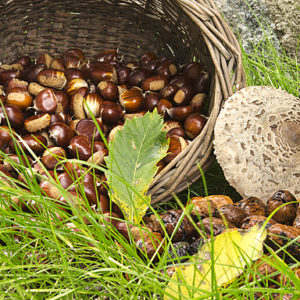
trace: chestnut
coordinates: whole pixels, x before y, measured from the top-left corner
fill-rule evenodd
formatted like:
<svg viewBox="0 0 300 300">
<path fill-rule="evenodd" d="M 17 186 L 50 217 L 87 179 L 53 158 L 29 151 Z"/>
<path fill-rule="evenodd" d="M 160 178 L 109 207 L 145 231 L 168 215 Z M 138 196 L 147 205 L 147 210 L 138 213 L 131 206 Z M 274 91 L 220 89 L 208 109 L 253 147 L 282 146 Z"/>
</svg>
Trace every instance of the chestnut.
<svg viewBox="0 0 300 300">
<path fill-rule="evenodd" d="M 89 157 L 88 162 L 91 163 L 95 164 L 96 165 L 104 165 L 105 161 L 104 162 L 104 157 L 108 155 L 108 150 L 106 149 L 101 149 L 103 150 L 99 150 L 95 152 L 90 156 L 92 157 Z"/>
<path fill-rule="evenodd" d="M 176 127 L 178 128 L 173 128 L 167 132 L 167 138 L 170 138 L 172 136 L 179 136 L 185 139 L 187 138 L 187 137 L 183 128 L 181 127 Z"/>
<path fill-rule="evenodd" d="M 125 66 L 121 65 L 117 70 L 117 79 L 119 80 L 117 80 L 119 84 L 124 84 L 128 81 L 130 73 L 131 73 L 131 69 Z"/>
<path fill-rule="evenodd" d="M 103 101 L 100 108 L 100 115 L 105 125 L 106 124 L 115 124 L 119 122 L 122 118 L 124 114 L 122 107 L 119 103 L 117 103 L 109 101 Z"/>
<path fill-rule="evenodd" d="M 92 119 L 90 119 L 84 118 L 86 119 L 81 119 L 76 125 L 76 129 L 75 129 L 78 135 L 83 135 L 88 137 L 91 142 L 95 141 L 99 141 L 102 140 L 101 135 L 95 123 Z M 98 124 L 99 128 L 103 131 L 104 128 L 102 123 L 99 120 Z"/>
<path fill-rule="evenodd" d="M 81 67 L 81 63 L 82 63 L 80 59 L 76 56 L 72 55 L 64 55 L 63 58 L 63 63 L 66 69 L 75 68 L 79 68 Z"/>
<path fill-rule="evenodd" d="M 136 87 L 132 87 L 130 90 L 126 90 L 119 94 L 119 101 L 120 103 L 125 109 L 128 113 L 137 112 L 143 105 L 143 95 L 140 89 Z"/>
<path fill-rule="evenodd" d="M 20 108 L 16 106 L 7 104 L 4 104 L 4 111 L 2 106 L 0 106 L 0 118 L 1 124 L 7 124 L 8 121 L 13 129 L 19 129 L 23 128 L 24 122 L 24 114 Z"/>
<path fill-rule="evenodd" d="M 175 84 L 168 83 L 164 88 L 163 86 L 163 90 L 162 88 L 159 93 L 160 93 L 161 98 L 168 99 L 166 100 L 171 100 L 179 88 L 179 86 Z"/>
<path fill-rule="evenodd" d="M 49 113 L 53 113 L 56 111 L 57 107 L 57 98 L 53 90 L 49 88 L 44 88 L 36 97 L 34 103 L 34 107 L 37 111 L 42 112 Z"/>
<path fill-rule="evenodd" d="M 95 58 L 97 61 L 104 62 L 109 62 L 116 61 L 118 58 L 118 51 L 115 49 L 108 49 L 103 51 L 102 51 L 96 54 Z"/>
<path fill-rule="evenodd" d="M 71 95 L 75 93 L 78 89 L 86 87 L 85 88 L 89 87 L 88 86 L 88 83 L 82 78 L 74 78 L 67 82 L 64 88 L 65 92 L 69 95 Z"/>
<path fill-rule="evenodd" d="M 165 86 L 167 82 L 167 78 L 161 75 L 153 75 L 155 76 L 148 77 L 141 82 L 141 88 L 145 91 L 149 90 L 152 91 L 160 91 Z"/>
<path fill-rule="evenodd" d="M 173 106 L 171 102 L 165 99 L 160 99 L 157 104 L 157 109 L 158 113 L 164 117 L 166 119 L 168 116 L 167 110 L 169 109 Z"/>
<path fill-rule="evenodd" d="M 58 147 L 54 146 L 55 147 L 50 147 L 43 152 L 41 159 L 42 162 L 47 169 L 52 170 L 55 168 L 60 161 L 66 159 L 66 152 L 62 147 Z"/>
<path fill-rule="evenodd" d="M 88 93 L 85 98 L 84 107 L 85 114 L 89 117 L 92 115 L 97 118 L 100 116 L 100 111 L 103 100 L 97 93 L 93 92 L 94 93 Z"/>
<path fill-rule="evenodd" d="M 90 63 L 88 70 L 87 69 L 88 77 L 96 84 L 97 84 L 101 81 L 108 80 L 114 82 L 118 81 L 117 80 L 117 75 L 116 68 L 110 64 L 108 63 L 96 61 L 97 62 L 94 62 Z"/>
<path fill-rule="evenodd" d="M 246 230 L 251 228 L 252 227 L 256 224 L 262 225 L 266 223 L 267 217 L 259 215 L 255 215 L 253 216 L 249 216 L 247 217 L 243 220 L 240 228 L 242 229 L 246 229 Z M 272 224 L 276 224 L 276 222 L 272 219 L 271 219 L 267 222 L 266 227 L 267 228 L 269 228 Z"/>
<path fill-rule="evenodd" d="M 200 75 L 201 74 L 204 72 L 205 68 L 201 63 L 197 62 L 193 62 L 191 63 L 186 65 L 183 70 L 183 74 L 187 79 L 193 81 L 191 82 L 196 82 Z"/>
<path fill-rule="evenodd" d="M 83 135 L 76 135 L 78 136 L 74 136 L 70 141 L 68 148 L 70 155 L 74 158 L 78 158 L 81 160 L 87 161 L 90 157 L 92 154 L 92 145 L 88 137 Z"/>
<path fill-rule="evenodd" d="M 209 80 L 209 74 L 206 72 L 202 72 L 199 77 L 196 81 L 194 86 L 197 93 L 208 93 L 210 81 Z"/>
<path fill-rule="evenodd" d="M 148 111 L 152 112 L 157 105 L 160 98 L 159 94 L 156 92 L 147 91 L 144 95 L 144 101 L 143 108 L 147 111 Z"/>
<path fill-rule="evenodd" d="M 285 224 L 288 225 L 292 225 L 293 222 L 296 216 L 297 208 L 297 201 L 294 195 L 292 195 L 289 191 L 285 190 L 279 190 L 270 197 L 267 201 L 267 215 L 269 215 L 280 206 L 284 204 L 285 204 L 283 207 L 279 208 L 273 216 L 272 218 L 279 223 Z"/>
<path fill-rule="evenodd" d="M 51 64 L 54 59 L 54 58 L 47 53 L 41 53 L 37 56 L 36 60 L 36 64 L 44 64 L 48 67 L 46 68 L 50 68 Z"/>
<path fill-rule="evenodd" d="M 22 77 L 22 73 L 21 71 L 5 70 L 0 70 L 0 83 L 5 85 L 13 78 L 20 78 Z"/>
<path fill-rule="evenodd" d="M 77 48 L 71 48 L 67 49 L 63 54 L 63 57 L 70 56 L 76 57 L 80 60 L 84 60 L 85 56 L 83 51 L 81 49 Z"/>
<path fill-rule="evenodd" d="M 209 235 L 213 234 L 213 236 L 216 236 L 220 234 L 228 228 L 234 228 L 236 227 L 232 224 L 228 222 L 224 222 L 222 219 L 214 217 L 206 217 L 197 223 L 197 226 L 202 230 L 203 230 Z"/>
<path fill-rule="evenodd" d="M 184 124 L 184 128 L 188 137 L 192 139 L 193 139 L 200 134 L 204 127 L 207 121 L 207 119 L 205 116 L 198 112 L 197 112 L 190 114 L 185 120 Z"/>
<path fill-rule="evenodd" d="M 193 114 L 193 107 L 189 105 L 189 106 L 172 107 L 168 109 L 167 110 L 168 115 L 174 120 L 179 121 L 184 121 L 192 112 Z"/>
<path fill-rule="evenodd" d="M 64 88 L 67 82 L 67 80 L 64 74 L 64 72 L 58 70 L 52 69 L 43 69 L 38 73 L 37 78 L 38 82 L 42 85 L 49 87 L 55 88 L 60 90 Z"/>
<path fill-rule="evenodd" d="M 37 114 L 27 118 L 24 122 L 24 126 L 27 131 L 32 133 L 40 131 L 46 129 L 50 124 L 50 115 L 47 113 L 41 113 Z"/>
<path fill-rule="evenodd" d="M 176 75 L 177 71 L 177 67 L 172 61 L 168 60 L 163 62 L 162 62 L 158 68 L 157 69 L 157 74 L 158 74 L 167 78 L 171 78 L 172 76 Z"/>
<path fill-rule="evenodd" d="M 151 75 L 151 72 L 147 71 L 148 70 L 138 68 L 138 69 L 133 70 L 129 75 L 127 82 L 130 86 L 140 86 L 140 85 L 145 79 Z"/>
<path fill-rule="evenodd" d="M 71 129 L 67 124 L 61 122 L 58 122 L 51 124 L 49 130 L 49 135 L 50 137 L 54 142 L 56 146 L 64 148 L 67 148 L 73 136 L 73 133 Z"/>
<path fill-rule="evenodd" d="M 63 72 L 65 71 L 64 61 L 63 57 L 59 56 L 59 57 L 54 58 L 51 63 L 49 69 L 51 69 Z"/>
<path fill-rule="evenodd" d="M 38 74 L 43 70 L 47 68 L 46 64 L 42 63 L 43 64 L 39 64 L 33 65 L 29 67 L 24 70 L 24 74 L 23 76 L 24 80 L 28 81 L 29 82 L 36 82 L 38 79 Z"/>
<path fill-rule="evenodd" d="M 44 87 L 35 82 L 31 82 L 28 87 L 28 91 L 31 95 L 36 96 L 43 90 L 47 88 L 45 87 Z"/>
<path fill-rule="evenodd" d="M 17 78 L 13 78 L 9 80 L 7 85 L 6 90 L 7 93 L 11 90 L 16 88 L 20 90 L 27 91 L 28 89 L 28 82 L 25 81 Z"/>
<path fill-rule="evenodd" d="M 57 107 L 55 113 L 66 113 L 69 109 L 69 99 L 66 93 L 62 91 L 59 91 L 55 90 L 54 92 L 56 97 L 57 105 Z"/>
<path fill-rule="evenodd" d="M 112 101 L 116 101 L 118 100 L 119 92 L 117 85 L 114 82 L 110 81 L 101 81 L 97 86 L 100 92 L 100 95 L 106 100 Z"/>
<path fill-rule="evenodd" d="M 33 101 L 33 100 L 30 94 L 26 91 L 25 91 L 21 88 L 12 88 L 8 93 L 6 97 L 6 102 L 7 104 L 16 106 L 23 110 L 24 110 L 31 106 Z"/>
<path fill-rule="evenodd" d="M 11 62 L 10 64 L 12 65 L 16 64 L 20 64 L 23 68 L 27 67 L 31 65 L 31 57 L 28 55 L 23 55 L 19 57 L 18 57 Z"/>
<path fill-rule="evenodd" d="M 80 88 L 77 92 L 72 95 L 70 103 L 71 111 L 74 115 L 75 119 L 82 119 L 86 117 L 85 113 L 84 106 L 85 97 L 87 93 L 87 88 Z"/>
<path fill-rule="evenodd" d="M 154 52 L 148 51 L 146 52 L 140 57 L 139 62 L 140 65 L 144 65 L 149 63 L 151 61 L 156 60 L 158 59 L 157 55 Z"/>
<path fill-rule="evenodd" d="M 15 133 L 15 131 L 7 126 L 6 125 L 2 125 L 1 127 L 0 125 L 0 140 L 3 145 L 4 148 L 6 148 L 11 140 L 12 140 L 12 137 Z"/>
<path fill-rule="evenodd" d="M 189 103 L 195 94 L 194 89 L 191 85 L 186 84 L 186 85 L 181 86 L 176 92 L 174 95 L 173 100 L 174 104 L 178 106 L 185 105 L 189 104 Z"/>
<path fill-rule="evenodd" d="M 19 140 L 17 143 L 22 149 L 24 151 L 27 153 L 30 153 L 29 149 L 33 151 L 36 155 L 41 155 L 47 146 L 47 141 L 45 137 L 39 134 L 30 134 L 22 136 L 22 140 Z M 9 144 L 9 146 L 10 150 L 14 153 L 16 153 L 16 149 L 14 141 L 12 140 Z"/>
<path fill-rule="evenodd" d="M 208 216 L 218 217 L 219 213 L 218 212 L 217 206 L 210 200 L 204 197 L 192 197 L 191 199 L 191 203 L 193 207 L 192 212 L 197 215 L 201 217 L 210 217 Z"/>
<path fill-rule="evenodd" d="M 170 139 L 168 151 L 168 153 L 163 159 L 165 164 L 167 164 L 171 162 L 177 155 L 187 147 L 187 143 L 185 139 L 179 136 L 171 136 Z"/>
<path fill-rule="evenodd" d="M 205 102 L 207 99 L 207 94 L 203 93 L 197 93 L 192 99 L 189 104 L 190 105 L 193 107 L 194 112 L 202 112 L 203 106 Z"/>
<path fill-rule="evenodd" d="M 222 218 L 224 217 L 226 220 L 227 221 L 231 223 L 237 227 L 240 227 L 242 224 L 243 219 L 245 219 L 246 215 L 246 214 L 242 208 L 235 204 L 226 204 L 219 208 L 219 212 Z"/>
<path fill-rule="evenodd" d="M 244 210 L 247 216 L 251 216 L 258 215 L 265 216 L 266 214 L 266 206 L 262 200 L 258 198 L 254 197 L 249 197 L 239 201 L 237 204 Z"/>
<path fill-rule="evenodd" d="M 74 79 L 79 78 L 84 79 L 85 75 L 84 77 L 84 73 L 81 69 L 75 68 L 68 68 L 64 73 L 66 77 L 68 82 Z"/>
</svg>

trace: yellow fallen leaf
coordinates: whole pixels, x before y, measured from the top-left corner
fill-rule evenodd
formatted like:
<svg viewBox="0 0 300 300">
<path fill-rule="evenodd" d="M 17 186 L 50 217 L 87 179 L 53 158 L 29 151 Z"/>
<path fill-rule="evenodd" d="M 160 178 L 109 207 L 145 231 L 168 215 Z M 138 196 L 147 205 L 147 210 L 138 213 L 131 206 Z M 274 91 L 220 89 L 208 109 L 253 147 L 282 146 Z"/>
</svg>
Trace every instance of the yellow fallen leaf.
<svg viewBox="0 0 300 300">
<path fill-rule="evenodd" d="M 189 265 L 177 267 L 165 291 L 164 300 L 175 299 L 191 299 L 195 297 L 208 296 L 213 286 L 221 287 L 227 285 L 236 279 L 243 271 L 246 265 L 248 265 L 254 260 L 258 259 L 263 254 L 263 242 L 266 237 L 266 231 L 263 226 L 255 225 L 250 230 L 244 231 L 236 229 L 230 229 L 215 237 L 212 242 L 207 242 L 191 260 Z"/>
</svg>

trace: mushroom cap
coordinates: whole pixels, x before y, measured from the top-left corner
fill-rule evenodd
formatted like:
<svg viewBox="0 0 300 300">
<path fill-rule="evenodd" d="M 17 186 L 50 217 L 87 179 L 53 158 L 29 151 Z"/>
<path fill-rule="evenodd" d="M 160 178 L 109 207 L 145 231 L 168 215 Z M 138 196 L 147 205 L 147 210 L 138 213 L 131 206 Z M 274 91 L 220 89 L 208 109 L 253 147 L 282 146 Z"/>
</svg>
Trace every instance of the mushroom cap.
<svg viewBox="0 0 300 300">
<path fill-rule="evenodd" d="M 223 170 L 226 180 L 244 197 L 256 196 L 265 202 L 274 192 L 280 189 L 288 190 L 298 198 L 300 197 L 300 99 L 282 90 L 269 87 L 250 86 L 240 90 L 226 100 L 216 121 L 214 145 L 216 158 Z"/>
</svg>

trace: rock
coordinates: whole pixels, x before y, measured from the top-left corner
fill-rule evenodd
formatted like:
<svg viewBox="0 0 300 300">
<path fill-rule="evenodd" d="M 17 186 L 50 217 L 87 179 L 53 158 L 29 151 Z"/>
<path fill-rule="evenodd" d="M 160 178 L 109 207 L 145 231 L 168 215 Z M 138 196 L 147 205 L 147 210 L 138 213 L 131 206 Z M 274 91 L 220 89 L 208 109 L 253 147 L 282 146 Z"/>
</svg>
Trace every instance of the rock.
<svg viewBox="0 0 300 300">
<path fill-rule="evenodd" d="M 275 25 L 275 30 L 280 40 L 283 47 L 287 53 L 294 57 L 297 57 L 298 62 L 300 58 L 300 4 L 299 0 L 263 0 L 268 8 L 269 16 L 272 21 Z"/>
<path fill-rule="evenodd" d="M 298 0 L 261 0 L 263 1 L 248 0 L 248 5 L 245 0 L 215 0 L 215 2 L 220 11 L 237 36 L 241 38 L 241 42 L 243 47 L 246 52 L 251 53 L 252 45 L 262 44 L 267 41 L 267 39 L 271 40 L 278 52 L 281 52 L 281 44 L 289 56 L 296 58 L 296 52 L 299 36 L 300 24 L 300 12 Z M 299 61 L 300 51 L 298 51 L 297 56 Z"/>
</svg>

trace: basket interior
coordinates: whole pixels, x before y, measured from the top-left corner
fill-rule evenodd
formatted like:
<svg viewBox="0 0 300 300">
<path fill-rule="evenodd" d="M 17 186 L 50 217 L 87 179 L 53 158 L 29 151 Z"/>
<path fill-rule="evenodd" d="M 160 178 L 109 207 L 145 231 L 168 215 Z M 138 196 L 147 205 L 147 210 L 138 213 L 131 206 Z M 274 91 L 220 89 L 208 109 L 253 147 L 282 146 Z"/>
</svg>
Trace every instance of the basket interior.
<svg viewBox="0 0 300 300">
<path fill-rule="evenodd" d="M 187 63 L 196 59 L 202 61 L 208 68 L 209 73 L 213 72 L 213 65 L 199 28 L 183 11 L 176 1 L 148 1 L 144 0 L 124 1 L 105 0 L 99 1 L 72 1 L 68 0 L 60 1 L 26 1 L 9 0 L 0 10 L 1 17 L 0 30 L 0 38 L 2 42 L 0 53 L 0 61 L 6 64 L 18 55 L 27 54 L 34 58 L 37 54 L 44 51 L 56 55 L 69 48 L 77 47 L 83 50 L 87 57 L 91 57 L 101 50 L 110 49 L 119 49 L 119 53 L 129 60 L 139 57 L 146 51 L 156 52 L 160 57 L 164 56 L 175 59 L 179 63 Z"/>
</svg>

